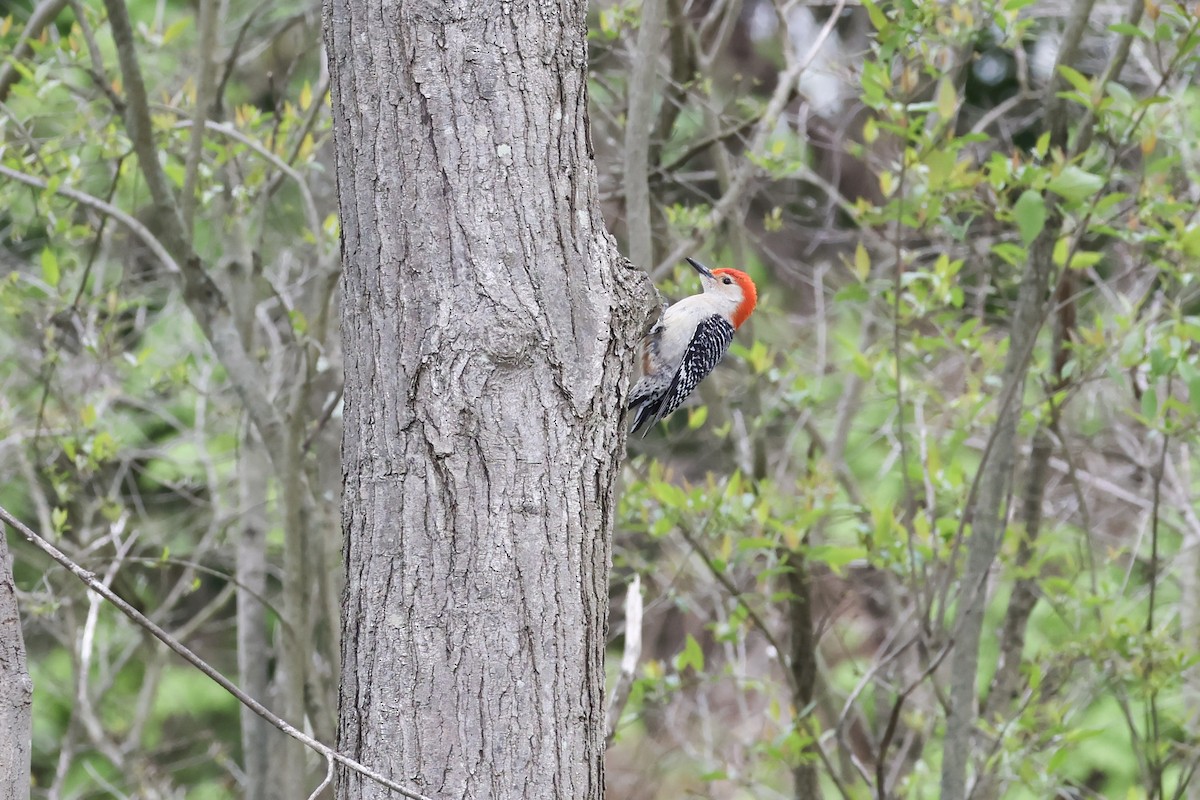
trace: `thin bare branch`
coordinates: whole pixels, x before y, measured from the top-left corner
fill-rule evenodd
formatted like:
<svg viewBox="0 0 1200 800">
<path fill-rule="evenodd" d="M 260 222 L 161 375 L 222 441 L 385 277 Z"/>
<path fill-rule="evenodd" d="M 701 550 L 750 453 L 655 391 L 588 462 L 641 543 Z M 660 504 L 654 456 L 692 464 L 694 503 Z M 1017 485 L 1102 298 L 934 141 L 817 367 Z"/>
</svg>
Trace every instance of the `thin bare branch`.
<svg viewBox="0 0 1200 800">
<path fill-rule="evenodd" d="M 184 229 L 175 200 L 158 157 L 158 148 L 155 144 L 146 91 L 127 8 L 123 0 L 104 0 L 126 94 L 125 124 L 139 165 L 164 226 L 166 246 L 174 252 L 180 253 L 185 242 Z"/>
<path fill-rule="evenodd" d="M 304 733 L 272 712 L 257 700 L 244 693 L 231 681 L 188 648 L 124 600 L 90 572 L 81 567 L 47 540 L 31 529 L 4 508 L 0 506 L 0 520 L 9 525 L 32 545 L 40 550 L 141 627 L 247 707 L 283 733 L 318 753 L 411 800 L 430 800 L 427 796 L 406 788 Z"/>
<path fill-rule="evenodd" d="M 180 213 L 185 231 L 191 234 L 197 202 L 197 185 L 204 142 L 204 126 L 213 110 L 217 81 L 217 65 L 215 57 L 218 25 L 224 20 L 226 3 L 222 0 L 199 0 L 199 43 L 198 52 L 200 63 L 191 128 L 192 133 L 185 161 L 185 175 L 180 201 Z"/>
<path fill-rule="evenodd" d="M 622 712 L 628 700 L 640 657 L 642 645 L 643 603 L 640 573 L 635 572 L 626 592 L 624 607 L 625 613 L 625 626 L 624 649 L 617 679 L 612 691 L 612 699 L 609 706 L 607 716 L 606 744 L 612 744 Z"/>
<path fill-rule="evenodd" d="M 308 800 L 316 800 L 327 787 L 331 785 L 333 779 L 335 762 L 332 758 L 326 757 L 327 767 L 327 771 L 323 780 L 314 790 L 310 795 Z"/>
<path fill-rule="evenodd" d="M 106 69 L 101 51 L 81 0 L 68 0 L 76 17 L 76 21 L 79 26 L 85 41 L 93 71 L 99 82 L 107 86 L 110 82 L 107 78 Z M 110 95 L 110 99 L 114 98 L 116 94 Z"/>
</svg>

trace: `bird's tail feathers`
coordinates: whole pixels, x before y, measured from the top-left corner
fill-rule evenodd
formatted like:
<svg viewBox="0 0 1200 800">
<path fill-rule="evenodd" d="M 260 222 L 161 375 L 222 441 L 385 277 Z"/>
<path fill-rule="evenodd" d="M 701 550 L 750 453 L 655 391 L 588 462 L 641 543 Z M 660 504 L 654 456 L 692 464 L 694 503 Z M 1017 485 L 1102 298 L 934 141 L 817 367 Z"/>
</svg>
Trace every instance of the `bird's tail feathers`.
<svg viewBox="0 0 1200 800">
<path fill-rule="evenodd" d="M 643 439 L 655 423 L 661 419 L 664 396 L 646 396 L 639 399 L 639 406 L 635 415 L 633 426 L 630 431 L 630 435 L 634 434 L 645 425 L 646 427 L 642 434 Z M 632 409 L 635 404 L 631 401 L 630 408 Z"/>
</svg>

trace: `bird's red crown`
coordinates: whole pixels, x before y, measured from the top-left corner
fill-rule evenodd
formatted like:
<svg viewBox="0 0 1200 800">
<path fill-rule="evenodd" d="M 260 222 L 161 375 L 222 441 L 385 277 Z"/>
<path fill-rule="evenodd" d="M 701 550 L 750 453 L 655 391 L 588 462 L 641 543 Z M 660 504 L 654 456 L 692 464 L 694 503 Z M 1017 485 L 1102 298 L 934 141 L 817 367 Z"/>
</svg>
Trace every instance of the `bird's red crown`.
<svg viewBox="0 0 1200 800">
<path fill-rule="evenodd" d="M 757 299 L 757 289 L 749 275 L 737 269 L 725 268 L 719 268 L 712 271 L 714 276 L 727 276 L 733 279 L 742 289 L 743 299 L 732 315 L 732 321 L 735 328 L 739 328 L 750 316 L 756 307 Z"/>
</svg>

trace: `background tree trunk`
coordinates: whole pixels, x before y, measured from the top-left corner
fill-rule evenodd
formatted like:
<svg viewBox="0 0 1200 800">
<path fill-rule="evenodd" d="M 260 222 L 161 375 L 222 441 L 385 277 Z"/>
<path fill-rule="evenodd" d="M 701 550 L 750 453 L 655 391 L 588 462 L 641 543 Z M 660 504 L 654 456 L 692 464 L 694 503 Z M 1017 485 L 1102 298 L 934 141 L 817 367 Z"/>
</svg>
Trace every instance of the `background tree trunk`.
<svg viewBox="0 0 1200 800">
<path fill-rule="evenodd" d="M 32 709 L 32 683 L 27 670 L 25 650 L 5 529 L 0 525 L 0 800 L 27 800 L 30 796 L 30 772 Z"/>
<path fill-rule="evenodd" d="M 270 689 L 269 665 L 271 650 L 267 637 L 267 610 L 262 599 L 267 596 L 267 535 L 269 524 L 265 507 L 258 498 L 267 496 L 270 464 L 255 435 L 249 434 L 244 437 L 239 458 L 238 503 L 240 514 L 237 542 L 237 642 L 238 673 L 241 688 L 254 698 L 268 698 Z M 243 788 L 245 800 L 267 800 L 271 786 L 279 784 L 283 778 L 271 768 L 284 760 L 280 752 L 285 747 L 295 747 L 294 743 L 273 737 L 271 727 L 249 708 L 239 710 L 245 783 Z M 276 750 L 276 759 L 271 759 L 272 745 Z"/>
<path fill-rule="evenodd" d="M 585 6 L 581 0 L 534 4 L 336 0 L 327 6 L 326 35 L 330 57 L 344 259 L 343 328 L 346 379 L 343 441 L 345 562 L 339 749 L 435 797 L 602 797 L 604 653 L 614 485 L 623 453 L 622 397 L 644 317 L 645 277 L 622 261 L 598 214 L 587 122 Z M 338 791 L 342 798 L 384 797 L 386 790 L 343 772 Z"/>
</svg>

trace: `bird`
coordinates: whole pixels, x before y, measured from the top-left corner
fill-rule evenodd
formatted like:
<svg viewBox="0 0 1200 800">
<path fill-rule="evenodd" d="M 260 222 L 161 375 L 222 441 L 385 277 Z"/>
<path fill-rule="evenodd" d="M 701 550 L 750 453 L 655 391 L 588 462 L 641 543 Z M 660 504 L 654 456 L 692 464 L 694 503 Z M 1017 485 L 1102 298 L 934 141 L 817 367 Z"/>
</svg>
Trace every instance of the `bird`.
<svg viewBox="0 0 1200 800">
<path fill-rule="evenodd" d="M 757 304 L 757 289 L 750 276 L 740 270 L 724 268 L 710 269 L 695 259 L 686 258 L 700 276 L 702 292 L 683 299 L 667 307 L 660 319 L 645 335 L 642 354 L 642 376 L 634 387 L 628 401 L 627 410 L 636 409 L 631 435 L 644 426 L 643 437 L 658 422 L 676 410 L 725 355 L 737 329 L 751 316 Z"/>
</svg>

